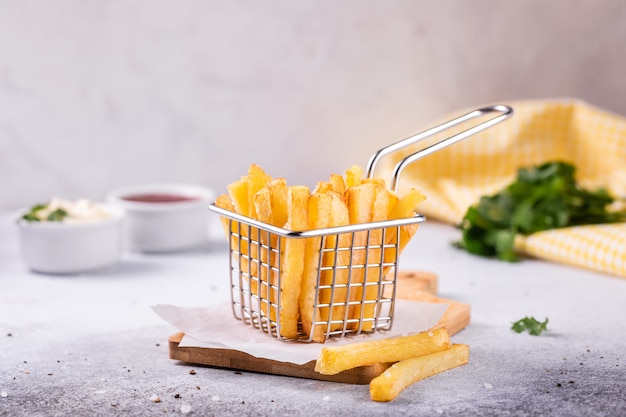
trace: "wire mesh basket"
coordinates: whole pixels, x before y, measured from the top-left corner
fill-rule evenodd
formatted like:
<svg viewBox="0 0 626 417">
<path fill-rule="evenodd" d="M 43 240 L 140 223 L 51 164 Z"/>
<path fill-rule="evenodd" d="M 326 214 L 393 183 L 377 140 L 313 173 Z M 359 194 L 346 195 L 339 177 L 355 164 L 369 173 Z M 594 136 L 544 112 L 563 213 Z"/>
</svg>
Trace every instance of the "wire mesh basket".
<svg viewBox="0 0 626 417">
<path fill-rule="evenodd" d="M 396 288 L 401 242 L 413 233 L 420 223 L 425 221 L 424 216 L 417 214 L 408 218 L 301 231 L 293 231 L 262 222 L 219 207 L 214 204 L 209 208 L 223 217 L 229 235 L 231 300 L 233 315 L 238 319 L 283 341 L 291 340 L 324 342 L 327 338 L 369 332 L 390 330 L 393 323 Z M 497 116 L 427 147 L 403 159 L 393 170 L 391 188 L 397 192 L 402 171 L 409 164 L 442 148 L 453 144 L 500 122 L 512 115 L 512 108 L 499 105 L 479 109 L 384 148 L 373 155 L 367 166 L 367 177 L 373 177 L 377 163 L 384 156 L 469 120 L 495 112 Z M 283 333 L 284 323 L 298 315 L 298 306 L 282 302 L 288 280 L 282 259 L 289 245 L 312 249 L 315 256 L 310 256 L 302 262 L 314 262 L 314 291 L 310 316 L 299 318 L 297 334 Z M 306 332 L 302 324 L 307 323 Z"/>
</svg>

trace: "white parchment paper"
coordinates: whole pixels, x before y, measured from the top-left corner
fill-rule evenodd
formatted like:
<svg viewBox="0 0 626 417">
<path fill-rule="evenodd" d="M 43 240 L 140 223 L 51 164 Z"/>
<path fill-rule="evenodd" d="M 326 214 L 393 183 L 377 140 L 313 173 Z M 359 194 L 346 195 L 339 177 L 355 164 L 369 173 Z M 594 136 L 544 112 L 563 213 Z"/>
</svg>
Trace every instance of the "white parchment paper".
<svg viewBox="0 0 626 417">
<path fill-rule="evenodd" d="M 158 305 L 151 307 L 160 317 L 186 334 L 179 346 L 232 349 L 247 353 L 258 358 L 263 358 L 302 365 L 316 359 L 323 347 L 416 333 L 427 330 L 435 325 L 448 308 L 448 304 L 396 300 L 393 327 L 390 331 L 339 338 L 330 338 L 325 344 L 296 342 L 284 342 L 234 318 L 230 302 L 207 307 L 181 307 L 170 305 Z"/>
</svg>

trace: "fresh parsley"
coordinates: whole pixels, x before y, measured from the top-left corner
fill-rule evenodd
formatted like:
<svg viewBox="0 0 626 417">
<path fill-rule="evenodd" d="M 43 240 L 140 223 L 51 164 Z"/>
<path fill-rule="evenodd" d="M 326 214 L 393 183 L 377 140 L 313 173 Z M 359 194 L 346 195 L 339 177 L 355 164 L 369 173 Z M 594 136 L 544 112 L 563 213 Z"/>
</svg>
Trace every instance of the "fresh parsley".
<svg viewBox="0 0 626 417">
<path fill-rule="evenodd" d="M 65 217 L 69 216 L 68 215 L 67 211 L 61 208 L 60 208 L 53 211 L 48 215 L 47 220 L 50 221 L 62 221 Z"/>
<path fill-rule="evenodd" d="M 517 234 L 527 235 L 544 230 L 587 224 L 612 223 L 626 221 L 626 211 L 617 212 L 606 210 L 608 206 L 616 200 L 605 190 L 601 189 L 592 191 L 581 188 L 575 178 L 575 167 L 570 163 L 555 161 L 532 167 L 518 169 L 516 180 L 504 189 L 494 195 L 482 197 L 478 203 L 467 210 L 461 226 L 462 239 L 454 245 L 476 255 L 492 257 L 507 261 L 517 261 L 518 257 L 514 249 L 514 241 Z"/>
<path fill-rule="evenodd" d="M 21 217 L 23 220 L 28 221 L 38 222 L 41 220 L 40 219 L 37 215 L 38 212 L 42 210 L 47 206 L 43 204 L 38 204 L 31 207 L 31 208 L 29 212 L 25 214 Z"/>
<path fill-rule="evenodd" d="M 547 330 L 548 318 L 546 318 L 544 322 L 540 322 L 533 317 L 525 317 L 513 323 L 511 329 L 517 333 L 521 333 L 524 331 L 528 331 L 532 335 L 537 336 L 541 334 L 542 332 Z"/>
<path fill-rule="evenodd" d="M 39 212 L 47 207 L 47 205 L 42 204 L 38 204 L 31 207 L 30 211 L 22 216 L 21 219 L 31 222 L 41 222 L 41 219 L 38 214 Z M 55 222 L 59 222 L 63 220 L 68 216 L 68 212 L 61 208 L 59 208 L 49 213 L 45 220 Z"/>
</svg>

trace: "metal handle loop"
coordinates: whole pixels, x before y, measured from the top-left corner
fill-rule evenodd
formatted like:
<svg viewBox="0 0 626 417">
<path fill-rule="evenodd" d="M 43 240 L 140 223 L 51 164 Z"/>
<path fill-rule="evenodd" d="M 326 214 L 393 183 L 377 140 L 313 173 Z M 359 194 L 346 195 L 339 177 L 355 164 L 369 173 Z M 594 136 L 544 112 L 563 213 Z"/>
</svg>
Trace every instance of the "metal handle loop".
<svg viewBox="0 0 626 417">
<path fill-rule="evenodd" d="M 367 166 L 367 177 L 372 177 L 379 160 L 386 155 L 397 151 L 412 144 L 417 143 L 436 134 L 466 121 L 491 113 L 499 113 L 499 115 L 457 134 L 442 140 L 432 145 L 418 151 L 406 157 L 395 166 L 392 175 L 391 189 L 397 192 L 399 187 L 399 179 L 403 170 L 410 164 L 422 158 L 469 137 L 509 118 L 513 113 L 513 109 L 505 105 L 495 105 L 477 109 L 459 117 L 400 141 L 381 149 L 374 154 L 370 159 Z"/>
</svg>

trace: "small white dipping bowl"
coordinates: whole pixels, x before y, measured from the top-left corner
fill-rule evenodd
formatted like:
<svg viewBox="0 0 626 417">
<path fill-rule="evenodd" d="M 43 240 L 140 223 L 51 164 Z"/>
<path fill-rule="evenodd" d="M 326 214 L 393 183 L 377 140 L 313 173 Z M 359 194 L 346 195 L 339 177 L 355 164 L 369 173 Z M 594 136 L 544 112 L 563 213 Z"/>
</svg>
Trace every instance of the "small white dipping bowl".
<svg viewBox="0 0 626 417">
<path fill-rule="evenodd" d="M 51 274 L 76 274 L 95 270 L 111 266 L 117 263 L 120 257 L 121 251 L 123 212 L 111 207 L 107 207 L 107 211 L 112 215 L 108 218 L 82 222 L 29 222 L 21 219 L 17 219 L 21 254 L 26 265 L 33 271 Z M 29 211 L 25 209 L 20 215 Z"/>
<path fill-rule="evenodd" d="M 207 242 L 209 235 L 209 212 L 208 208 L 214 198 L 214 194 L 210 189 L 196 185 L 182 184 L 145 184 L 120 188 L 109 193 L 106 200 L 109 204 L 119 208 L 125 212 L 124 237 L 125 248 L 131 251 L 151 253 L 180 251 L 197 247 Z"/>
</svg>

